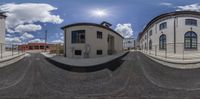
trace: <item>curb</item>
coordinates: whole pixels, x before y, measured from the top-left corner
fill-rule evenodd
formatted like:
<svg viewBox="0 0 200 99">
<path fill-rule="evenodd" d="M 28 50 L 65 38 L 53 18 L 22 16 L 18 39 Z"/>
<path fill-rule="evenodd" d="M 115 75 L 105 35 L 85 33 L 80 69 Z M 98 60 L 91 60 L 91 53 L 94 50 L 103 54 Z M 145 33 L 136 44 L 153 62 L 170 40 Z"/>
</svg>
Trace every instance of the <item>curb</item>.
<svg viewBox="0 0 200 99">
<path fill-rule="evenodd" d="M 144 54 L 148 57 L 150 57 L 156 59 L 160 61 L 163 61 L 169 63 L 176 64 L 180 64 L 184 65 L 189 64 L 195 64 L 200 63 L 200 60 L 193 61 L 183 60 L 179 60 L 175 61 L 167 59 L 168 58 L 164 59 L 157 57 L 153 56 L 143 53 Z"/>
<path fill-rule="evenodd" d="M 1 61 L 0 62 L 0 68 L 2 68 L 12 64 L 19 61 L 25 57 L 26 53 L 22 53 L 24 54 L 17 55 L 11 58 L 5 59 Z"/>
<path fill-rule="evenodd" d="M 151 55 L 147 55 L 143 53 L 141 54 L 143 54 L 147 57 L 151 59 L 151 60 L 161 64 L 167 67 L 168 67 L 176 69 L 188 70 L 189 69 L 199 69 L 200 67 L 200 66 L 196 65 L 197 64 L 200 62 L 195 63 L 197 62 L 193 63 L 183 63 L 173 62 L 165 60 L 155 57 L 149 56 Z"/>
</svg>

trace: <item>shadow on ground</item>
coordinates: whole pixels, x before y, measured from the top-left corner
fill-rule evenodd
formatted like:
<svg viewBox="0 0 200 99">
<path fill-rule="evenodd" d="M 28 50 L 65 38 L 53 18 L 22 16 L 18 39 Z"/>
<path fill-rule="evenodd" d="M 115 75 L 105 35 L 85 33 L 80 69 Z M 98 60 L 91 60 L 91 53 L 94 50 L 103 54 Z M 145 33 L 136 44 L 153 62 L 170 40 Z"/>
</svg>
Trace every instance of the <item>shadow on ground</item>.
<svg viewBox="0 0 200 99">
<path fill-rule="evenodd" d="M 126 53 L 126 54 L 109 62 L 98 65 L 90 66 L 82 66 L 84 67 L 74 66 L 68 65 L 61 63 L 55 61 L 49 58 L 46 58 L 47 61 L 62 69 L 73 72 L 85 73 L 86 72 L 94 72 L 105 69 L 109 69 L 110 71 L 114 71 L 121 66 L 124 62 L 125 61 L 121 59 L 126 56 L 129 52 Z"/>
</svg>

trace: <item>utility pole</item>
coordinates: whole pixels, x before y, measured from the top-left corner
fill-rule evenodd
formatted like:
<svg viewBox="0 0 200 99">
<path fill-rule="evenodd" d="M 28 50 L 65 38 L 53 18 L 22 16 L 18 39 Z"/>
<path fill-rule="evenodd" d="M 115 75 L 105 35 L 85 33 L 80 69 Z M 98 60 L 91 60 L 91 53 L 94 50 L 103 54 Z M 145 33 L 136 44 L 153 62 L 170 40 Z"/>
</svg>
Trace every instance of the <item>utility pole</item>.
<svg viewBox="0 0 200 99">
<path fill-rule="evenodd" d="M 49 31 L 45 30 L 45 53 L 47 49 L 47 32 Z"/>
</svg>

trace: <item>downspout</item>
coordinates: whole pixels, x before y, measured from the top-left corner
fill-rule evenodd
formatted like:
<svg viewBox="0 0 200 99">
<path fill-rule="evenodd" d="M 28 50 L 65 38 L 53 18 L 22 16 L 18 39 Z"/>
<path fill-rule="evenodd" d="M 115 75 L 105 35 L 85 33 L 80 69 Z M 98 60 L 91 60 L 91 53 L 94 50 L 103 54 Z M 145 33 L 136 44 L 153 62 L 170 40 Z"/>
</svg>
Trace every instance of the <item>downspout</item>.
<svg viewBox="0 0 200 99">
<path fill-rule="evenodd" d="M 67 57 L 66 53 L 67 53 L 66 49 L 67 51 L 66 44 L 67 46 L 66 36 L 66 32 L 67 32 L 65 28 L 64 31 L 64 57 Z"/>
<path fill-rule="evenodd" d="M 176 17 L 174 17 L 174 54 L 176 54 Z"/>
</svg>

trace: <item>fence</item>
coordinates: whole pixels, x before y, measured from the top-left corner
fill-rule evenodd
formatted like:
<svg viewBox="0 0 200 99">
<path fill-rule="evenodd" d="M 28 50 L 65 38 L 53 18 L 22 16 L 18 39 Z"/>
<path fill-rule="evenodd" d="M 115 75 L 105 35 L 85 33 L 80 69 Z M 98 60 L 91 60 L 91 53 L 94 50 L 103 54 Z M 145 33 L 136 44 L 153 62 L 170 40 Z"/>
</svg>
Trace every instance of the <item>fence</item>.
<svg viewBox="0 0 200 99">
<path fill-rule="evenodd" d="M 8 44 L 0 43 L 0 59 L 6 58 L 11 56 L 18 55 L 24 52 L 24 50 L 20 50 L 19 47 L 19 45 L 12 44 Z"/>
<path fill-rule="evenodd" d="M 64 55 L 64 46 L 63 45 L 65 44 L 60 43 L 58 44 L 53 44 L 52 47 L 51 45 L 49 50 L 50 54 L 63 55 Z"/>
<path fill-rule="evenodd" d="M 200 59 L 200 44 L 196 44 L 189 46 L 191 45 L 185 46 L 185 44 L 183 43 L 175 43 L 177 44 L 171 43 L 169 43 L 163 46 L 155 45 L 154 45 L 150 47 L 142 49 L 142 52 L 147 54 L 159 57 L 171 59 L 178 59 L 185 60 L 196 59 Z"/>
</svg>

